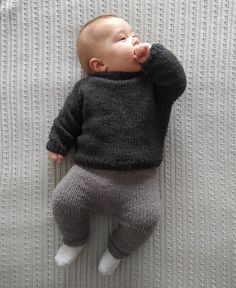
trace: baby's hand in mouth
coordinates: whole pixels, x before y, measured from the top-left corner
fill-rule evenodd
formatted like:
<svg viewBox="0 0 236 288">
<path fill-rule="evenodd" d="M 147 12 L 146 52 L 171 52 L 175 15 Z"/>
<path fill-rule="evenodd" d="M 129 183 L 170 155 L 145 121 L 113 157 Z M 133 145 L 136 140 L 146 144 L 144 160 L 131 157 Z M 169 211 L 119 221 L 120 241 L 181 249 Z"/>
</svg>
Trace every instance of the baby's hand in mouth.
<svg viewBox="0 0 236 288">
<path fill-rule="evenodd" d="M 151 44 L 147 43 L 140 43 L 142 44 L 137 44 L 134 48 L 134 58 L 139 64 L 143 64 L 146 61 L 150 54 Z"/>
</svg>

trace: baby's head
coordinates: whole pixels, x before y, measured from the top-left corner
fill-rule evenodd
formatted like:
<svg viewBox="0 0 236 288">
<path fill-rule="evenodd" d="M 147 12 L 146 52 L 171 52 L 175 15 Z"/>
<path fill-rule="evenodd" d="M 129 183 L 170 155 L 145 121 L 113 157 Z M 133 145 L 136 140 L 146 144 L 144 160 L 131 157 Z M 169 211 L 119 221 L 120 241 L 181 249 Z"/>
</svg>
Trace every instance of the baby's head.
<svg viewBox="0 0 236 288">
<path fill-rule="evenodd" d="M 134 58 L 134 46 L 140 44 L 139 38 L 138 40 L 129 24 L 121 18 L 114 15 L 103 15 L 93 19 L 83 26 L 78 36 L 77 43 L 77 52 L 81 65 L 87 74 L 91 74 L 97 72 L 112 72 L 116 71 L 127 72 L 136 72 L 141 70 L 141 66 Z"/>
</svg>

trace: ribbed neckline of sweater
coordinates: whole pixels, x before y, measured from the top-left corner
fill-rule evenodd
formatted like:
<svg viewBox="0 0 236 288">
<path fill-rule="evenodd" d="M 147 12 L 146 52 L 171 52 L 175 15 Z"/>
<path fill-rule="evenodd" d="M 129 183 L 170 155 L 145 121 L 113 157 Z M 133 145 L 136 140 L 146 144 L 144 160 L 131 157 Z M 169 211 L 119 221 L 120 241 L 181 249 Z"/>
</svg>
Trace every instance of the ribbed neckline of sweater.
<svg viewBox="0 0 236 288">
<path fill-rule="evenodd" d="M 99 77 L 112 80 L 125 80 L 132 79 L 138 77 L 139 77 L 144 73 L 143 71 L 133 72 L 122 72 L 118 71 L 120 72 L 97 72 L 90 75 L 90 77 Z"/>
</svg>

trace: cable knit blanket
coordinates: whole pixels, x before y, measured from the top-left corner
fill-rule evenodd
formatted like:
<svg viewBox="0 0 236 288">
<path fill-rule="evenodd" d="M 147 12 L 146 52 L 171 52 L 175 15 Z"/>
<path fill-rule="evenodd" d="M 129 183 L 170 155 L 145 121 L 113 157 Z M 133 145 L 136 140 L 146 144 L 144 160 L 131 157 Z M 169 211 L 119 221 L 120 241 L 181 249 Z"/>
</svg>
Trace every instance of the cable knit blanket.
<svg viewBox="0 0 236 288">
<path fill-rule="evenodd" d="M 214 288 L 236 288 L 236 92 L 236 4 L 234 0 L 157 0 L 100 0 L 96 1 L 88 0 L 1 0 L 0 5 L 0 230 L 0 288 L 7 288 L 77 288 Z M 160 224 L 147 242 L 131 256 L 123 260 L 113 276 L 105 278 L 98 274 L 97 266 L 115 222 L 110 216 L 93 214 L 91 218 L 91 238 L 86 248 L 75 263 L 66 269 L 55 267 L 54 256 L 62 240 L 52 216 L 51 202 L 53 189 L 73 163 L 73 150 L 62 165 L 55 164 L 49 161 L 45 147 L 52 122 L 74 84 L 82 75 L 75 48 L 76 35 L 83 24 L 96 15 L 114 13 L 126 19 L 143 41 L 162 43 L 176 55 L 184 67 L 187 77 L 187 87 L 182 97 L 177 100 L 173 107 L 165 144 L 164 159 L 160 167 L 160 178 L 162 213 Z"/>
</svg>

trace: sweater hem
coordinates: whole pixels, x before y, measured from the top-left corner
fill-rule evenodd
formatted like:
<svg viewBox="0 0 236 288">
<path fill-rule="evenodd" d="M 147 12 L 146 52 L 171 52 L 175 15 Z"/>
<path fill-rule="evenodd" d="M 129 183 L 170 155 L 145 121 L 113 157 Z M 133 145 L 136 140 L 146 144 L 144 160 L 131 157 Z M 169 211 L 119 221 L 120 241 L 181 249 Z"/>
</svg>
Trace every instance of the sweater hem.
<svg viewBox="0 0 236 288">
<path fill-rule="evenodd" d="M 75 164 L 80 165 L 86 167 L 99 169 L 112 170 L 120 170 L 118 171 L 125 170 L 145 169 L 152 168 L 154 168 L 160 166 L 162 159 L 158 159 L 154 161 L 148 161 L 142 162 L 144 161 L 130 162 L 123 162 L 107 161 L 99 162 L 95 160 L 90 160 L 79 158 L 75 158 L 74 160 Z"/>
</svg>

